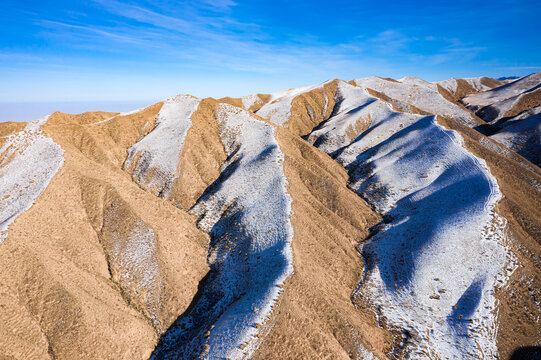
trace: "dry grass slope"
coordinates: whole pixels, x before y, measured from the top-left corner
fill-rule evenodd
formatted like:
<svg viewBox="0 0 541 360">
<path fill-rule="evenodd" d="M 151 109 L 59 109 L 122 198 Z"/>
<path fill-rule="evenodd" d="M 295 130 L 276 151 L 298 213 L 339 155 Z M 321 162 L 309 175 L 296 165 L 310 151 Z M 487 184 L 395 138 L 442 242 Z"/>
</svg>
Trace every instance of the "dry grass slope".
<svg viewBox="0 0 541 360">
<path fill-rule="evenodd" d="M 41 129 L 64 149 L 64 165 L 28 211 L 21 214 L 9 227 L 9 235 L 0 247 L 0 358 L 73 359 L 142 359 L 150 356 L 161 336 L 189 306 L 208 272 L 207 255 L 209 236 L 196 227 L 196 218 L 188 213 L 207 188 L 219 179 L 227 157 L 217 123 L 216 107 L 220 102 L 243 108 L 254 113 L 271 100 L 271 95 L 257 94 L 244 98 L 203 99 L 191 117 L 192 123 L 177 161 L 175 179 L 169 199 L 164 200 L 138 186 L 132 179 L 131 169 L 123 170 L 129 148 L 153 130 L 163 102 L 130 114 L 92 112 L 74 115 L 55 112 Z M 352 294 L 362 275 L 364 262 L 355 247 L 369 236 L 370 228 L 382 220 L 363 199 L 348 189 L 348 172 L 329 156 L 302 139 L 327 120 L 335 112 L 339 80 L 335 79 L 292 98 L 289 117 L 282 127 L 274 125 L 278 142 L 285 159 L 283 165 L 292 199 L 293 251 L 294 274 L 287 280 L 270 320 L 264 326 L 254 359 L 334 359 L 363 358 L 369 351 L 381 359 L 394 358 L 390 351 L 396 348 L 402 335 L 380 326 L 362 299 L 351 299 Z M 498 290 L 499 316 L 498 349 L 503 360 L 520 346 L 539 345 L 541 330 L 539 323 L 541 286 L 541 169 L 471 128 L 452 119 L 438 116 L 438 123 L 461 134 L 469 151 L 486 161 L 504 196 L 497 211 L 507 219 L 512 249 L 520 264 L 505 288 Z M 456 91 L 429 84 L 446 100 L 468 111 L 458 100 L 479 91 L 469 81 L 458 78 Z M 396 111 L 428 116 L 426 111 L 378 91 L 366 89 L 368 94 L 387 103 Z M 540 104 L 538 90 L 521 98 L 504 116 L 513 116 Z M 345 134 L 351 141 L 367 129 L 372 117 L 368 116 L 349 126 Z M 0 147 L 11 134 L 23 130 L 26 123 L 0 123 Z M 504 83 L 481 77 L 479 84 L 492 88 Z M 391 79 L 382 79 L 396 86 L 402 82 Z M 481 124 L 482 120 L 473 115 L 474 122 Z"/>
<path fill-rule="evenodd" d="M 366 237 L 370 226 L 380 220 L 364 201 L 346 187 L 348 173 L 327 155 L 284 129 L 279 129 L 278 136 L 280 146 L 285 155 L 285 170 L 289 183 L 288 191 L 293 198 L 293 217 L 294 237 L 293 244 L 295 273 L 287 283 L 281 300 L 275 325 L 254 357 L 260 359 L 357 358 L 360 345 L 372 351 L 382 359 L 386 358 L 384 354 L 390 349 L 391 336 L 378 326 L 372 314 L 358 310 L 351 303 L 350 296 L 360 277 L 363 267 L 362 260 L 355 250 L 356 243 Z"/>
<path fill-rule="evenodd" d="M 86 114 L 84 121 L 78 116 L 54 114 L 50 123 L 42 127 L 64 150 L 65 164 L 31 208 L 20 216 L 10 227 L 9 236 L 0 249 L 0 263 L 4 270 L 1 275 L 0 302 L 4 311 L 0 311 L 2 326 L 0 341 L 0 354 L 5 357 L 74 359 L 79 358 L 127 359 L 148 357 L 156 344 L 159 332 L 168 326 L 187 307 L 207 269 L 205 262 L 207 238 L 195 226 L 193 219 L 184 212 L 141 190 L 121 168 L 128 147 L 147 131 L 160 107 L 159 103 L 135 115 L 118 117 L 96 125 L 93 120 L 102 121 L 111 114 Z M 125 245 L 127 231 L 139 222 L 153 231 L 161 281 L 158 308 L 155 297 L 127 284 L 123 256 L 115 256 L 113 238 Z"/>
</svg>

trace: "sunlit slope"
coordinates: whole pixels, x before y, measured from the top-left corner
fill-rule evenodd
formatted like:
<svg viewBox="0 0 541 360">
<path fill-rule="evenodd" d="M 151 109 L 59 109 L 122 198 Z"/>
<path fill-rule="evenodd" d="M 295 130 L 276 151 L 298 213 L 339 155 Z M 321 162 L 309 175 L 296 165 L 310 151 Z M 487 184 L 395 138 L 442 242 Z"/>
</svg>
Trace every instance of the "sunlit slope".
<svg viewBox="0 0 541 360">
<path fill-rule="evenodd" d="M 405 321 L 398 328 L 406 329 L 414 323 L 423 328 L 427 315 L 434 325 L 428 325 L 435 334 L 426 336 L 418 330 L 408 331 L 408 338 L 413 333 L 422 334 L 408 340 L 413 344 L 402 349 L 403 353 L 418 356 L 437 353 L 444 357 L 454 351 L 474 358 L 483 354 L 488 357 L 497 356 L 497 342 L 508 343 L 501 334 L 494 331 L 489 319 L 495 320 L 497 298 L 493 295 L 502 291 L 506 278 L 514 269 L 514 252 L 508 247 L 507 231 L 524 232 L 519 228 L 528 229 L 527 239 L 540 233 L 525 223 L 505 227 L 505 219 L 500 215 L 493 215 L 501 193 L 496 180 L 485 163 L 466 149 L 459 134 L 448 133 L 427 114 L 443 115 L 454 120 L 453 128 L 460 123 L 471 126 L 480 123 L 465 121 L 473 115 L 454 101 L 442 108 L 418 100 L 421 86 L 430 89 L 430 85 L 414 79 L 401 79 L 409 86 L 388 79 L 370 78 L 355 83 L 355 87 L 339 81 L 333 100 L 335 105 L 331 115 L 303 137 L 336 159 L 350 171 L 350 186 L 376 207 L 387 219 L 364 252 L 372 262 L 375 258 L 396 260 L 396 255 L 388 255 L 387 250 L 402 257 L 409 247 L 416 249 L 409 262 L 413 272 L 412 279 L 420 281 L 414 288 L 433 288 L 430 282 L 436 277 L 440 282 L 445 276 L 432 275 L 435 271 L 430 270 L 430 263 L 441 264 L 449 260 L 456 263 L 473 260 L 476 266 L 467 266 L 468 276 L 460 276 L 461 282 L 470 277 L 472 283 L 453 283 L 455 296 L 443 288 L 444 297 L 434 287 L 434 294 L 405 297 L 396 294 L 396 300 L 401 304 L 398 318 L 393 319 L 392 308 L 384 317 L 389 323 Z M 498 173 L 508 178 L 514 176 L 512 168 L 517 166 L 524 179 L 519 181 L 519 189 L 506 189 L 512 200 L 524 203 L 527 187 L 535 194 L 531 202 L 523 205 L 531 209 L 539 203 L 539 171 L 511 151 L 499 147 L 479 134 L 478 142 L 482 150 L 476 152 L 490 158 L 493 166 L 503 166 Z M 393 304 L 391 298 L 382 298 L 386 286 L 371 283 L 370 288 L 375 288 L 372 305 L 382 313 Z M 406 303 L 414 309 L 419 302 L 426 304 L 427 314 L 404 321 L 403 308 Z M 438 320 L 431 315 L 435 307 L 445 303 L 445 297 L 457 300 L 455 304 L 447 305 L 446 314 Z M 529 294 L 520 297 L 525 303 L 524 314 L 531 314 L 533 303 L 528 301 Z M 441 239 L 454 232 L 456 240 L 449 242 L 447 255 Z M 469 245 L 481 247 L 472 251 L 487 260 L 470 258 Z M 400 284 L 399 274 L 404 272 L 391 270 L 396 274 L 396 288 L 407 290 L 407 286 Z M 530 279 L 536 281 L 532 273 L 538 273 L 538 266 L 524 271 Z M 514 207 L 512 217 L 523 217 L 527 212 Z M 455 281 L 456 272 L 461 270 L 451 269 L 448 280 Z M 534 318 L 529 317 L 528 326 L 539 329 Z M 410 240 L 398 244 L 398 240 L 405 232 Z M 296 114 L 280 122 L 287 124 L 295 119 Z M 385 243 L 387 231 L 395 241 Z M 423 109 L 404 101 L 411 98 Z M 369 297 L 366 293 L 360 297 L 365 305 Z M 466 323 L 460 321 L 467 311 L 469 317 Z M 538 219 L 538 210 L 528 215 Z M 426 220 L 433 231 L 421 225 Z M 459 338 L 466 335 L 472 339 L 466 341 Z M 370 267 L 378 269 L 376 260 Z M 440 245 L 434 246 L 429 239 L 436 241 Z M 427 213 L 441 220 L 426 217 Z M 461 189 L 471 189 L 472 195 Z M 480 310 L 492 308 L 485 314 Z M 362 283 L 356 294 L 361 294 Z M 463 229 L 473 226 L 471 232 Z M 426 239 L 419 243 L 419 236 Z M 476 290 L 481 296 L 472 295 Z M 446 227 L 456 228 L 449 232 Z M 395 235 L 388 229 L 398 231 Z M 394 281 L 390 287 L 393 294 Z M 452 333 L 458 336 L 454 341 Z"/>
<path fill-rule="evenodd" d="M 375 325 L 373 315 L 360 313 L 352 306 L 349 296 L 361 270 L 360 261 L 354 247 L 356 237 L 365 237 L 369 226 L 376 218 L 363 201 L 345 187 L 345 172 L 329 158 L 297 137 L 245 110 L 206 99 L 197 110 L 182 119 L 188 126 L 184 145 L 171 168 L 181 169 L 172 178 L 185 176 L 183 169 L 193 167 L 193 159 L 184 156 L 190 149 L 191 138 L 203 136 L 195 128 L 205 123 L 216 129 L 217 137 L 207 137 L 202 141 L 210 148 L 215 148 L 217 140 L 227 156 L 219 166 L 220 172 L 198 200 L 192 204 L 190 212 L 201 229 L 208 233 L 210 242 L 208 260 L 211 270 L 200 286 L 200 290 L 186 313 L 182 314 L 162 338 L 154 353 L 153 358 L 205 356 L 235 358 L 252 355 L 260 345 L 269 350 L 275 347 L 273 339 L 267 344 L 264 340 L 271 329 L 270 339 L 290 331 L 280 309 L 293 316 L 311 320 L 305 326 L 307 334 L 294 340 L 299 343 L 317 341 L 322 336 L 327 339 L 315 350 L 308 352 L 304 346 L 289 349 L 289 353 L 310 355 L 360 353 L 367 347 L 382 355 L 389 347 L 389 337 Z M 306 258 L 316 257 L 318 266 L 308 265 L 303 261 L 299 270 L 295 270 L 295 249 Z M 162 129 L 159 125 L 139 142 L 153 141 L 148 147 L 160 146 L 159 133 Z M 332 301 L 338 309 L 331 313 L 315 305 Z M 328 284 L 329 289 L 322 293 L 312 285 L 315 281 Z M 366 336 L 357 327 L 379 332 L 379 336 Z M 154 194 L 175 202 L 175 196 L 158 192 Z M 149 177 L 161 173 L 150 166 L 146 170 Z M 201 112 L 204 103 L 208 108 L 204 117 Z M 340 339 L 333 338 L 336 331 L 342 332 Z M 356 325 L 343 328 L 342 321 Z M 320 251 L 314 253 L 313 246 L 322 247 Z M 335 239 L 331 244 L 324 240 L 329 237 Z M 288 192 L 290 188 L 297 189 L 293 195 Z M 154 154 L 147 152 L 144 156 L 151 158 Z M 155 191 L 141 183 L 150 193 Z M 161 165 L 151 159 L 148 163 Z M 302 241 L 298 246 L 292 239 Z M 343 172 L 338 178 L 333 174 Z M 335 299 L 336 292 L 342 294 Z M 325 170 L 322 175 L 317 169 Z"/>
<path fill-rule="evenodd" d="M 34 136 L 33 145 L 18 146 L 12 161 L 17 161 L 18 171 L 10 175 L 28 172 L 30 176 L 30 188 L 9 177 L 2 177 L 3 185 L 12 188 L 12 196 L 23 200 L 35 193 L 32 186 L 42 180 L 38 175 L 43 173 L 41 165 L 61 165 L 48 184 L 35 198 L 31 208 L 21 214 L 17 212 L 0 250 L 3 271 L 1 284 L 2 320 L 0 347 L 2 355 L 18 358 L 144 358 L 150 356 L 159 335 L 186 308 L 207 268 L 205 262 L 206 237 L 197 229 L 188 215 L 141 190 L 120 167 L 126 155 L 126 148 L 145 132 L 145 125 L 153 122 L 160 105 L 155 105 L 135 115 L 120 117 L 98 124 L 111 114 L 88 114 L 77 116 L 56 113 L 40 123 L 40 132 Z M 46 161 L 47 148 L 35 150 L 31 148 L 44 143 L 63 150 L 55 153 L 62 160 Z M 34 151 L 42 156 L 28 158 Z M 13 133 L 18 140 L 23 134 Z"/>
<path fill-rule="evenodd" d="M 541 335 L 539 320 L 541 277 L 541 171 L 537 165 L 539 118 L 537 74 L 507 84 L 490 78 L 451 79 L 433 84 L 411 76 L 399 80 L 373 77 L 346 82 L 334 79 L 315 85 L 268 94 L 254 94 L 240 98 L 202 99 L 180 94 L 146 108 L 124 113 L 93 112 L 76 115 L 55 113 L 34 123 L 0 123 L 1 227 L 0 260 L 4 268 L 0 289 L 0 355 L 18 358 L 211 359 L 354 358 L 358 359 L 435 358 L 508 358 L 518 347 L 536 345 Z"/>
</svg>

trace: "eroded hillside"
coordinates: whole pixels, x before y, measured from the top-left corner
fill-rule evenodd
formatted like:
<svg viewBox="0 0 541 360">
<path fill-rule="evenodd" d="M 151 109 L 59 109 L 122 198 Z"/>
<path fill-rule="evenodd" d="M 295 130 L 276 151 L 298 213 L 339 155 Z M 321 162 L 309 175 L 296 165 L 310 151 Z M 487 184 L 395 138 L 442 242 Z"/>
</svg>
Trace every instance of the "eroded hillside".
<svg viewBox="0 0 541 360">
<path fill-rule="evenodd" d="M 488 78 L 451 79 L 433 84 L 410 76 L 399 80 L 375 77 L 348 81 L 334 79 L 321 84 L 269 94 L 254 94 L 242 98 L 202 99 L 180 94 L 148 107 L 127 113 L 54 114 L 31 123 L 0 123 L 0 262 L 3 269 L 0 284 L 0 352 L 5 358 L 104 359 L 235 359 L 334 358 L 374 359 L 427 358 L 506 359 L 520 347 L 541 345 L 541 262 L 540 77 L 538 73 L 508 83 Z"/>
</svg>

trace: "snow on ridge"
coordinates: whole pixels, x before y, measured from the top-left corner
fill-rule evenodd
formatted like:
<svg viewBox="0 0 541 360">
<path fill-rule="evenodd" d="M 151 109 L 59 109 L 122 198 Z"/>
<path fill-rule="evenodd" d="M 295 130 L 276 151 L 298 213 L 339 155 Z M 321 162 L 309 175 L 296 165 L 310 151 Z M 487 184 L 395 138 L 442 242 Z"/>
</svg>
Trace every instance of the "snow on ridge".
<svg viewBox="0 0 541 360">
<path fill-rule="evenodd" d="M 392 99 L 397 100 L 405 104 L 412 105 L 428 113 L 435 115 L 440 115 L 452 118 L 462 123 L 471 127 L 477 126 L 477 122 L 473 115 L 458 105 L 447 100 L 441 96 L 433 84 L 425 82 L 419 79 L 401 82 L 391 81 L 373 76 L 354 80 L 355 85 L 364 88 L 368 88 L 384 94 Z"/>
<path fill-rule="evenodd" d="M 283 126 L 289 119 L 291 115 L 291 108 L 293 99 L 302 94 L 314 90 L 319 89 L 323 90 L 324 85 L 332 81 L 332 79 L 321 84 L 289 89 L 271 94 L 270 100 L 255 113 L 263 118 L 264 118 L 277 125 Z"/>
<path fill-rule="evenodd" d="M 122 112 L 112 117 L 90 124 L 91 125 L 96 125 L 108 122 L 119 117 L 127 116 L 135 114 L 145 109 L 146 108 L 138 108 L 140 109 L 135 109 L 130 111 L 124 112 Z"/>
<path fill-rule="evenodd" d="M 470 95 L 464 98 L 464 102 L 474 105 L 485 106 L 511 98 L 527 91 L 541 86 L 541 72 L 537 72 L 524 77 L 523 77 L 504 85 L 481 93 Z"/>
<path fill-rule="evenodd" d="M 168 198 L 176 179 L 181 153 L 187 133 L 192 124 L 191 117 L 198 107 L 201 100 L 188 95 L 178 95 L 165 100 L 156 119 L 156 125 L 153 130 L 128 149 L 128 155 L 123 167 L 132 173 L 132 179 L 143 188 L 151 191 L 164 198 Z"/>
<path fill-rule="evenodd" d="M 496 300 L 493 294 L 495 288 L 504 284 L 507 276 L 505 269 L 512 256 L 506 246 L 505 219 L 495 213 L 495 205 L 502 197 L 496 180 L 487 167 L 485 161 L 474 156 L 463 147 L 461 137 L 454 131 L 444 129 L 430 116 L 422 118 L 398 132 L 389 132 L 388 138 L 366 151 L 362 139 L 349 148 L 350 153 L 337 158 L 350 170 L 351 188 L 368 199 L 388 220 L 370 240 L 361 246 L 366 265 L 364 278 L 356 292 L 371 303 L 387 321 L 390 326 L 402 329 L 410 336 L 406 351 L 410 358 L 429 358 L 429 353 L 444 358 L 493 358 L 497 357 L 496 340 Z M 355 146 L 360 150 L 353 157 Z"/>
<path fill-rule="evenodd" d="M 259 346 L 259 333 L 266 326 L 260 327 L 270 316 L 285 279 L 293 273 L 291 241 L 294 232 L 290 220 L 292 199 L 287 192 L 287 180 L 284 174 L 283 165 L 284 156 L 275 137 L 275 126 L 253 118 L 248 111 L 225 104 L 219 104 L 216 111 L 221 138 L 229 158 L 224 164 L 220 177 L 205 193 L 190 212 L 199 217 L 198 226 L 211 235 L 208 262 L 211 269 L 209 277 L 190 311 L 179 318 L 167 334 L 162 337 L 162 344 L 153 355 L 156 360 L 178 355 L 184 358 L 191 358 L 202 353 L 209 358 L 227 358 L 236 359 L 249 357 Z"/>
<path fill-rule="evenodd" d="M 53 177 L 64 164 L 63 149 L 50 138 L 41 130 L 41 126 L 47 122 L 49 115 L 28 123 L 24 129 L 17 133 L 10 135 L 0 150 L 0 244 L 7 238 L 9 225 L 20 215 L 31 207 L 37 198 L 45 189 Z"/>
<path fill-rule="evenodd" d="M 411 76 L 407 76 L 405 77 L 398 80 L 398 81 L 404 84 L 416 85 L 426 87 L 432 90 L 433 90 L 437 91 L 437 86 L 434 84 L 419 78 Z"/>
<path fill-rule="evenodd" d="M 370 105 L 378 100 L 367 94 L 365 90 L 351 85 L 339 80 L 334 98 L 335 102 L 334 112 L 330 118 L 320 124 L 316 129 L 312 131 L 308 137 L 308 142 L 328 153 L 332 153 L 349 140 L 348 129 L 355 127 L 358 121 L 363 121 L 363 118 L 371 116 Z M 384 104 L 383 107 L 388 108 Z"/>
<path fill-rule="evenodd" d="M 453 94 L 455 94 L 457 91 L 458 87 L 458 83 L 457 79 L 453 78 L 452 78 L 441 81 L 434 83 L 441 86 L 445 89 L 449 91 Z"/>
<path fill-rule="evenodd" d="M 402 118 L 404 121 L 397 121 L 397 119 L 392 123 L 397 125 L 397 130 L 406 123 L 409 123 L 413 119 L 417 119 L 421 116 L 411 114 L 394 112 L 388 104 L 368 94 L 365 89 L 351 85 L 343 81 L 339 81 L 337 87 L 334 112 L 329 119 L 321 124 L 309 135 L 308 140 L 313 145 L 330 154 L 337 152 L 340 148 L 354 140 L 350 138 L 352 135 L 351 131 L 360 125 L 367 127 L 388 119 L 396 117 Z M 378 140 L 378 136 L 371 134 L 370 138 Z M 377 127 L 374 127 L 374 131 L 377 131 Z M 357 136 L 363 136 L 363 133 Z"/>
<path fill-rule="evenodd" d="M 335 111 L 331 117 L 309 135 L 309 141 L 331 155 L 349 171 L 351 188 L 369 201 L 386 219 L 377 232 L 361 249 L 366 265 L 365 276 L 355 293 L 368 301 L 387 321 L 389 326 L 403 330 L 411 337 L 405 350 L 410 358 L 427 358 L 429 353 L 444 358 L 492 358 L 496 356 L 496 300 L 492 292 L 498 286 L 503 286 L 508 275 L 504 269 L 514 258 L 506 246 L 506 220 L 495 213 L 494 207 L 501 197 L 497 182 L 482 159 L 476 157 L 464 148 L 462 139 L 455 131 L 447 130 L 436 123 L 434 117 L 395 112 L 383 102 L 367 96 L 362 88 L 348 88 L 348 84 L 338 83 Z M 369 123 L 365 130 L 354 139 L 347 137 L 345 129 L 355 123 L 363 112 L 370 114 Z"/>
<path fill-rule="evenodd" d="M 243 96 L 241 99 L 243 108 L 246 110 L 248 110 L 253 106 L 257 104 L 262 102 L 261 98 L 256 94 L 250 94 L 252 95 Z"/>
</svg>

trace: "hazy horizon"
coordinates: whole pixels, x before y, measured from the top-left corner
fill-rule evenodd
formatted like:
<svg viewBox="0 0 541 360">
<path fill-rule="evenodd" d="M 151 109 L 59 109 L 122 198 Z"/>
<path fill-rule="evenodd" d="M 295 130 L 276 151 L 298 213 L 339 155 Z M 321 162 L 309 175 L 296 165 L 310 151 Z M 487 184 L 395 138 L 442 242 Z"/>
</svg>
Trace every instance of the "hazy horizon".
<svg viewBox="0 0 541 360">
<path fill-rule="evenodd" d="M 414 76 L 429 81 L 443 80 L 447 78 L 521 76 L 541 70 L 541 49 L 537 26 L 541 3 L 526 0 L 464 1 L 441 3 L 423 0 L 413 4 L 401 1 L 357 3 L 339 0 L 331 4 L 321 1 L 302 2 L 274 1 L 205 0 L 197 2 L 161 0 L 153 1 L 90 0 L 82 2 L 4 0 L 0 5 L 0 77 L 0 103 L 4 104 L 1 121 L 7 120 L 4 116 L 28 120 L 36 115 L 38 109 L 90 111 L 95 103 L 118 103 L 120 112 L 125 109 L 120 103 L 147 101 L 151 103 L 178 93 L 187 93 L 200 97 L 240 96 L 259 92 L 268 93 L 288 88 L 320 83 L 330 78 L 351 79 L 374 75 L 396 78 Z M 20 103 L 34 104 L 15 113 L 11 109 Z M 61 108 L 51 108 L 52 104 L 62 104 Z"/>
<path fill-rule="evenodd" d="M 166 97 L 151 99 L 127 100 L 111 100 L 73 101 L 22 101 L 4 102 L 0 101 L 0 122 L 11 121 L 21 122 L 34 120 L 58 111 L 72 114 L 76 114 L 93 111 L 118 112 L 125 112 L 149 106 L 166 98 Z M 213 96 L 202 93 L 193 93 L 187 92 L 187 94 L 197 96 L 202 98 L 209 97 L 219 98 L 228 96 L 239 97 L 253 93 L 267 93 L 285 90 L 285 88 L 275 88 L 268 91 L 263 90 L 255 91 L 248 93 L 236 93 L 232 94 L 222 93 L 215 94 Z M 307 86 L 313 84 L 300 84 L 295 87 Z M 171 93 L 168 97 L 179 93 Z M 517 77 L 512 75 L 509 77 Z"/>
</svg>

